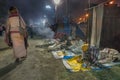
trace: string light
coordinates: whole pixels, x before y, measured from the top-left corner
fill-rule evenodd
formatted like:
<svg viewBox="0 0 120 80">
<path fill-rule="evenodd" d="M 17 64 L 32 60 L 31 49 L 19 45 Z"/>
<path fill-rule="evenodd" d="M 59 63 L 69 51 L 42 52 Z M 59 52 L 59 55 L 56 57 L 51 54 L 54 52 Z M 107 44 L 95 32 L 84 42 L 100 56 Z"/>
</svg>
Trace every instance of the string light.
<svg viewBox="0 0 120 80">
<path fill-rule="evenodd" d="M 110 5 L 114 4 L 114 0 L 113 0 L 109 2 Z"/>
<path fill-rule="evenodd" d="M 85 16 L 88 17 L 89 17 L 89 16 L 88 12 Z"/>
</svg>

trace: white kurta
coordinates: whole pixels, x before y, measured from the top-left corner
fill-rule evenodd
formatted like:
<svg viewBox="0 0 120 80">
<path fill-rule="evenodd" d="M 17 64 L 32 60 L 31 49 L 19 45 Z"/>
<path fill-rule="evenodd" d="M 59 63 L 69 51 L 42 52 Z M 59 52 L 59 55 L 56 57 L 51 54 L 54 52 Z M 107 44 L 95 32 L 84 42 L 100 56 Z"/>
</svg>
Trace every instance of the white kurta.
<svg viewBox="0 0 120 80">
<path fill-rule="evenodd" d="M 26 53 L 27 52 L 25 47 L 24 38 L 22 35 L 20 35 L 20 33 L 19 33 L 19 19 L 23 28 L 25 28 L 25 24 L 22 18 L 20 19 L 18 16 L 10 17 L 10 18 L 9 17 L 7 22 L 7 33 L 9 30 L 13 32 L 11 33 L 11 39 L 13 44 L 13 52 L 14 52 L 14 55 L 16 58 L 24 57 L 25 56 L 28 54 Z M 18 31 L 17 34 L 16 31 Z M 15 32 L 15 33 L 14 33 Z"/>
</svg>

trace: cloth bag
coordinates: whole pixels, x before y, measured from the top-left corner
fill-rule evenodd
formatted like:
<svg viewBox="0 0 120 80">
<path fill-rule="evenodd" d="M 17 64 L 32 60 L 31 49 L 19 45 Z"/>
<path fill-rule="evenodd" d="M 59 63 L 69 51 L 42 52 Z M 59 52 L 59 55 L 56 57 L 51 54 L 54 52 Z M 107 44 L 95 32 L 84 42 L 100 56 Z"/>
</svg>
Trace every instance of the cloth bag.
<svg viewBox="0 0 120 80">
<path fill-rule="evenodd" d="M 28 36 L 28 34 L 26 29 L 22 27 L 20 20 L 20 15 L 19 18 L 19 28 L 20 34 L 24 37 L 25 45 L 26 50 L 29 45 L 27 40 Z"/>
<path fill-rule="evenodd" d="M 20 34 L 23 35 L 25 38 L 26 36 L 26 30 L 25 29 L 20 26 L 22 25 L 19 26 Z"/>
<path fill-rule="evenodd" d="M 20 15 L 19 18 L 19 28 L 20 34 L 24 36 L 25 37 L 27 37 L 27 33 L 26 29 L 23 28 L 20 21 Z"/>
</svg>

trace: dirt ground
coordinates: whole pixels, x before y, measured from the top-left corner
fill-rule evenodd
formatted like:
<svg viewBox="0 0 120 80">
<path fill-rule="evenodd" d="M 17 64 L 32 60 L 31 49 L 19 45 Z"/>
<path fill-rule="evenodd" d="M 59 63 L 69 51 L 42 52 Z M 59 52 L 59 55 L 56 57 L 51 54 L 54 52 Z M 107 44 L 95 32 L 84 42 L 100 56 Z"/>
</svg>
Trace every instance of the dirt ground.
<svg viewBox="0 0 120 80">
<path fill-rule="evenodd" d="M 20 64 L 16 64 L 14 63 L 15 59 L 14 60 L 12 49 L 10 49 L 0 50 L 0 80 L 120 80 L 120 66 L 116 66 L 110 69 L 105 70 L 101 71 L 97 71 L 81 72 L 81 71 L 74 73 L 68 71 L 64 66 L 61 59 L 57 60 L 55 59 L 51 53 L 50 51 L 49 53 L 46 46 L 39 48 L 41 47 L 36 47 L 36 45 L 43 45 L 45 44 L 45 40 L 41 39 L 29 39 L 28 57 L 27 58 L 24 62 Z M 0 41 L 0 46 L 2 42 L 3 41 Z"/>
</svg>

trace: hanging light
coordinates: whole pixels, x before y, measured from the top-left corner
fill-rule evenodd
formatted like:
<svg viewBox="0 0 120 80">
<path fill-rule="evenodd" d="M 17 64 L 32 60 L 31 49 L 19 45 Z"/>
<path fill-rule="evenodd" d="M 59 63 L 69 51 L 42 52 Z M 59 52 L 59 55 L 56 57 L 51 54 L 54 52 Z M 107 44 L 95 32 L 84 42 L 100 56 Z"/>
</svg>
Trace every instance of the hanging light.
<svg viewBox="0 0 120 80">
<path fill-rule="evenodd" d="M 80 16 L 79 20 L 81 21 L 82 19 Z"/>
<path fill-rule="evenodd" d="M 87 12 L 85 16 L 88 17 L 89 17 L 89 14 Z"/>
<path fill-rule="evenodd" d="M 54 2 L 57 6 L 58 4 L 59 6 L 60 0 L 54 0 Z"/>
<path fill-rule="evenodd" d="M 114 0 L 113 0 L 109 2 L 110 5 L 114 4 Z"/>
</svg>

